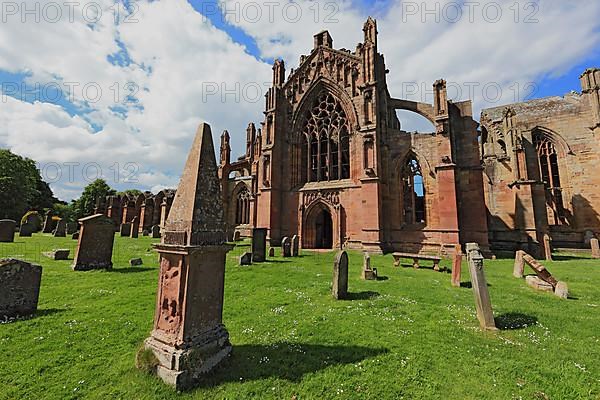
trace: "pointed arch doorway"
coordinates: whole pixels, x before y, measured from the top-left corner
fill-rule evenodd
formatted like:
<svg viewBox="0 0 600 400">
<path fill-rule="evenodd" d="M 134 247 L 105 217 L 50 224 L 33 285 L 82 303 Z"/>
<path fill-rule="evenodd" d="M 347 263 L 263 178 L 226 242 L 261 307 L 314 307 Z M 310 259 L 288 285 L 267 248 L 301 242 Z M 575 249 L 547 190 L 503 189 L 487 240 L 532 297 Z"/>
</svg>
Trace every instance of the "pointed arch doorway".
<svg viewBox="0 0 600 400">
<path fill-rule="evenodd" d="M 334 244 L 334 222 L 332 214 L 328 207 L 322 204 L 318 204 L 310 210 L 303 225 L 304 230 L 302 243 L 304 248 L 313 249 L 332 249 Z"/>
</svg>

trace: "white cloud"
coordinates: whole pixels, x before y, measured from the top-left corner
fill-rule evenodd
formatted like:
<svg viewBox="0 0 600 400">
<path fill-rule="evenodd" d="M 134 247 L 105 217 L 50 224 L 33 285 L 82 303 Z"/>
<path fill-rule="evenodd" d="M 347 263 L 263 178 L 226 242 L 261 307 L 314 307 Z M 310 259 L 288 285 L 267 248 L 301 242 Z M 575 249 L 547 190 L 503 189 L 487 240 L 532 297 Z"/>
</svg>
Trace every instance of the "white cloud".
<svg viewBox="0 0 600 400">
<path fill-rule="evenodd" d="M 66 12 L 58 23 L 21 22 L 20 16 L 9 17 L 0 27 L 0 70 L 16 73 L 29 72 L 28 83 L 79 82 L 70 94 L 75 105 L 90 108 L 90 113 L 72 117 L 63 107 L 46 103 L 28 103 L 7 97 L 0 108 L 0 144 L 43 164 L 72 162 L 79 163 L 73 181 L 64 180 L 51 184 L 58 195 L 66 199 L 76 196 L 86 182 L 81 176 L 84 166 L 97 162 L 110 184 L 150 189 L 176 185 L 198 123 L 205 120 L 211 124 L 216 146 L 221 131 L 227 128 L 232 135 L 235 156 L 242 151 L 246 126 L 249 121 L 260 122 L 263 104 L 264 83 L 271 80 L 270 66 L 249 55 L 224 32 L 217 29 L 184 0 L 137 1 L 136 22 L 125 22 L 123 13 L 115 23 L 113 0 L 92 1 L 102 6 L 102 19 L 91 27 L 80 12 L 87 0 L 75 12 L 71 23 Z M 497 104 L 518 100 L 510 87 L 519 82 L 522 96 L 524 84 L 546 75 L 559 75 L 585 60 L 599 45 L 600 3 L 543 0 L 534 17 L 540 22 L 526 24 L 523 20 L 532 10 L 521 9 L 518 23 L 514 22 L 513 0 L 502 0 L 503 19 L 496 23 L 486 21 L 479 7 L 472 24 L 465 13 L 458 23 L 435 22 L 432 15 L 422 15 L 424 3 L 429 10 L 437 3 L 442 11 L 451 0 L 436 1 L 415 2 L 418 14 L 406 13 L 409 2 L 394 1 L 378 16 L 379 47 L 391 72 L 387 77 L 391 95 L 432 101 L 426 94 L 435 79 L 442 77 L 461 86 L 463 99 L 470 98 L 464 82 L 476 82 L 481 86 L 497 81 L 504 94 Z M 226 20 L 254 38 L 263 59 L 283 57 L 289 70 L 297 67 L 299 56 L 310 52 L 314 33 L 326 28 L 332 33 L 335 47 L 353 50 L 362 39 L 362 26 L 367 16 L 366 11 L 350 1 L 323 1 L 269 2 L 219 0 L 227 10 Z M 133 61 L 130 65 L 113 65 L 106 58 L 120 51 L 117 40 L 123 43 Z M 96 103 L 87 103 L 81 88 L 92 83 L 103 90 Z M 137 104 L 120 104 L 129 82 L 137 84 Z M 475 112 L 487 105 L 480 89 L 474 92 Z M 121 183 L 131 172 L 129 163 L 134 163 L 138 182 L 129 185 Z M 419 82 L 418 93 L 407 96 L 406 82 Z M 128 115 L 123 118 L 116 106 L 126 109 Z M 114 177 L 116 164 L 121 173 Z M 114 99 L 118 87 L 120 99 Z"/>
<path fill-rule="evenodd" d="M 222 129 L 228 129 L 235 140 L 243 136 L 249 118 L 259 119 L 263 103 L 262 94 L 257 98 L 251 90 L 270 79 L 270 67 L 247 54 L 242 46 L 236 44 L 223 32 L 216 29 L 184 0 L 154 1 L 136 1 L 139 8 L 135 15 L 136 22 L 115 21 L 111 9 L 112 1 L 103 2 L 103 17 L 90 29 L 80 11 L 75 10 L 75 20 L 71 23 L 67 12 L 58 23 L 22 23 L 18 15 L 0 28 L 0 69 L 14 73 L 29 72 L 28 83 L 74 82 L 78 84 L 70 94 L 75 105 L 88 105 L 93 112 L 72 118 L 61 106 L 37 102 L 30 104 L 7 96 L 0 110 L 0 144 L 36 160 L 43 166 L 58 162 L 64 174 L 58 183 L 49 178 L 56 193 L 66 200 L 78 195 L 76 188 L 86 184 L 83 173 L 95 178 L 98 169 L 93 167 L 97 163 L 109 184 L 118 187 L 134 186 L 142 189 L 176 185 L 197 126 L 202 120 L 211 123 L 216 146 Z M 118 52 L 117 38 L 123 43 L 134 63 L 127 66 L 112 65 L 106 57 Z M 129 82 L 136 84 L 138 104 L 121 104 Z M 85 100 L 96 94 L 91 86 L 87 98 L 81 88 L 90 83 L 102 89 L 102 95 L 96 103 L 86 104 Z M 230 94 L 222 101 L 222 90 L 235 90 L 239 93 L 252 95 L 252 103 Z M 128 113 L 126 118 L 110 110 L 116 106 L 124 107 Z M 122 182 L 134 171 L 133 178 L 138 180 L 128 184 Z M 90 123 L 100 126 L 101 130 L 95 134 Z M 72 171 L 66 163 L 79 163 Z"/>
</svg>

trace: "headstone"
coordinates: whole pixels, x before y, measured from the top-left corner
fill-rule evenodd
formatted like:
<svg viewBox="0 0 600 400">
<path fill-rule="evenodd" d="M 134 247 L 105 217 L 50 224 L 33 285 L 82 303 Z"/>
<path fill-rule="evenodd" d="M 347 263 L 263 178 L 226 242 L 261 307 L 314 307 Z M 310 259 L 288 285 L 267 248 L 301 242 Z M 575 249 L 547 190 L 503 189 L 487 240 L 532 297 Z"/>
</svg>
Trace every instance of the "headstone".
<svg viewBox="0 0 600 400">
<path fill-rule="evenodd" d="M 291 241 L 291 245 L 292 247 L 291 252 L 293 257 L 298 257 L 299 255 L 299 239 L 297 235 L 293 235 Z"/>
<path fill-rule="evenodd" d="M 524 272 L 524 262 L 523 257 L 526 253 L 522 250 L 517 250 L 519 251 L 516 251 L 514 264 L 513 271 L 513 276 L 516 278 L 523 278 Z"/>
<path fill-rule="evenodd" d="M 114 242 L 114 224 L 112 219 L 108 218 L 101 214 L 97 214 L 79 220 L 81 227 L 79 234 L 78 244 L 74 260 L 73 270 L 78 271 L 82 271 L 96 269 L 112 269 L 112 254 Z"/>
<path fill-rule="evenodd" d="M 585 246 L 590 246 L 590 240 L 595 237 L 594 231 L 586 230 L 584 234 L 584 242 Z"/>
<path fill-rule="evenodd" d="M 545 260 L 548 261 L 552 261 L 552 254 L 551 239 L 549 235 L 548 234 L 544 234 L 543 240 L 544 248 Z"/>
<path fill-rule="evenodd" d="M 131 234 L 131 230 L 132 228 L 130 223 L 122 223 L 120 227 L 120 236 L 123 237 L 129 237 Z"/>
<path fill-rule="evenodd" d="M 548 283 L 554 287 L 556 286 L 558 282 L 545 267 L 536 260 L 528 253 L 523 254 L 523 259 L 534 271 L 538 277 Z"/>
<path fill-rule="evenodd" d="M 348 292 L 348 256 L 346 251 L 339 251 L 336 255 L 334 263 L 333 271 L 332 294 L 334 298 L 338 300 L 347 298 Z"/>
<path fill-rule="evenodd" d="M 479 247 L 476 243 L 469 243 L 466 248 L 470 250 L 468 255 L 469 265 L 469 269 L 473 291 L 475 299 L 477 316 L 480 323 L 481 328 L 487 330 L 496 330 L 492 307 L 484 271 L 484 258 L 481 254 Z"/>
<path fill-rule="evenodd" d="M 252 264 L 253 254 L 249 252 L 244 252 L 239 258 L 239 265 L 241 266 L 246 265 L 250 265 Z"/>
<path fill-rule="evenodd" d="M 74 233 L 73 233 L 71 237 L 72 237 L 73 240 L 78 240 L 80 235 L 78 231 Z"/>
<path fill-rule="evenodd" d="M 361 278 L 365 280 L 376 280 L 377 278 L 377 273 L 376 269 L 372 269 L 371 267 L 370 256 L 368 252 L 364 252 L 363 257 L 363 267 L 361 275 Z"/>
<path fill-rule="evenodd" d="M 33 229 L 32 232 L 39 232 L 42 228 L 42 222 L 43 222 L 38 212 L 34 211 L 31 211 L 26 214 L 25 223 L 31 225 Z"/>
<path fill-rule="evenodd" d="M 275 256 L 275 248 L 271 247 L 269 249 L 268 256 L 271 258 Z"/>
<path fill-rule="evenodd" d="M 233 238 L 234 241 L 240 241 L 241 239 L 241 235 L 240 231 L 236 231 L 238 230 L 234 231 Z"/>
<path fill-rule="evenodd" d="M 24 223 L 23 225 L 22 223 L 19 229 L 19 236 L 22 237 L 32 237 L 32 235 L 34 231 L 34 227 L 32 224 L 28 223 Z"/>
<path fill-rule="evenodd" d="M 556 286 L 554 290 L 554 294 L 558 297 L 564 299 L 568 299 L 569 294 L 567 285 L 565 282 L 559 281 Z"/>
<path fill-rule="evenodd" d="M 66 237 L 66 221 L 65 221 L 62 219 L 57 222 L 56 227 L 53 233 L 54 237 Z"/>
<path fill-rule="evenodd" d="M 16 226 L 16 221 L 12 220 L 4 219 L 6 220 L 0 220 L 0 242 L 14 242 L 14 238 Z"/>
<path fill-rule="evenodd" d="M 143 260 L 140 258 L 133 258 L 135 259 L 130 259 L 129 262 L 130 266 L 138 266 L 143 265 Z"/>
<path fill-rule="evenodd" d="M 594 238 L 593 237 L 590 241 L 591 248 L 592 252 L 592 258 L 599 259 L 600 257 L 600 243 L 598 239 Z"/>
<path fill-rule="evenodd" d="M 451 285 L 454 287 L 460 287 L 461 282 L 462 262 L 462 251 L 460 245 L 456 245 L 455 250 L 453 255 L 453 259 L 451 279 Z"/>
<path fill-rule="evenodd" d="M 180 390 L 194 386 L 229 355 L 232 349 L 227 330 L 222 322 L 226 255 L 235 246 L 225 243 L 227 239 L 221 188 L 210 127 L 203 123 L 198 130 L 184 168 L 174 201 L 164 226 L 161 243 L 154 245 L 160 255 L 160 269 L 155 318 L 151 335 L 145 342 L 145 349 L 152 351 L 157 360 L 156 373 L 164 381 Z"/>
<path fill-rule="evenodd" d="M 142 235 L 145 236 L 145 237 L 150 235 L 150 232 L 147 230 L 143 230 Z"/>
<path fill-rule="evenodd" d="M 31 315 L 36 312 L 38 303 L 42 271 L 42 267 L 18 260 L 12 259 L 4 259 L 0 261 L 0 286 L 2 295 L 0 295 L 0 317 L 8 318 Z"/>
<path fill-rule="evenodd" d="M 131 225 L 130 237 L 133 238 L 138 238 L 139 232 L 139 220 L 137 216 L 133 218 Z"/>
<path fill-rule="evenodd" d="M 267 232 L 267 228 L 254 228 L 252 232 L 252 262 L 264 262 L 266 259 L 266 246 Z"/>
<path fill-rule="evenodd" d="M 291 241 L 289 237 L 284 237 L 281 242 L 282 252 L 283 257 L 291 257 L 292 253 L 291 248 Z"/>
<path fill-rule="evenodd" d="M 159 238 L 161 237 L 160 230 L 160 226 L 158 225 L 154 225 L 153 227 L 152 225 L 151 232 L 152 238 Z"/>
<path fill-rule="evenodd" d="M 42 233 L 51 233 L 54 229 L 54 224 L 53 215 L 51 211 L 48 211 L 45 215 L 43 229 L 42 228 Z"/>
<path fill-rule="evenodd" d="M 55 250 L 48 252 L 42 253 L 46 256 L 53 259 L 54 260 L 68 260 L 70 254 L 70 250 L 68 249 L 57 249 L 59 250 Z"/>
<path fill-rule="evenodd" d="M 66 227 L 66 235 L 71 235 L 76 232 L 78 231 L 78 224 L 75 222 L 67 222 Z"/>
</svg>

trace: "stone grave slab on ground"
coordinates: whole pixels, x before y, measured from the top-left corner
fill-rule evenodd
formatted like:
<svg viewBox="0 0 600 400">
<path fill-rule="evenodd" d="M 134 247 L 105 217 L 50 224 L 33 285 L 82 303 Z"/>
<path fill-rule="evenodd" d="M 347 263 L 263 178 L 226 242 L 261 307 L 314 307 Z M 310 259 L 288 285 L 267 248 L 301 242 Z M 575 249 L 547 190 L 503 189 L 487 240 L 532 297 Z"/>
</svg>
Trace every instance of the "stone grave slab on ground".
<svg viewBox="0 0 600 400">
<path fill-rule="evenodd" d="M 10 318 L 14 317 L 31 315 L 36 312 L 38 303 L 42 272 L 42 267 L 19 260 L 13 259 L 1 259 L 0 264 L 0 317 Z"/>
<path fill-rule="evenodd" d="M 68 249 L 58 249 L 47 252 L 42 253 L 47 257 L 48 257 L 54 260 L 68 260 L 70 254 L 70 250 Z"/>
<path fill-rule="evenodd" d="M 522 258 L 523 262 L 528 264 L 536 274 L 535 276 L 526 276 L 526 283 L 533 288 L 544 291 L 551 291 L 558 297 L 564 299 L 568 299 L 568 286 L 565 282 L 559 281 L 540 263 L 530 255 L 522 251 L 522 254 L 517 256 Z M 517 260 L 515 262 L 515 267 L 516 269 Z"/>
<path fill-rule="evenodd" d="M 143 260 L 140 258 L 132 258 L 134 259 L 130 259 L 129 262 L 130 266 L 138 266 L 143 265 Z"/>
</svg>

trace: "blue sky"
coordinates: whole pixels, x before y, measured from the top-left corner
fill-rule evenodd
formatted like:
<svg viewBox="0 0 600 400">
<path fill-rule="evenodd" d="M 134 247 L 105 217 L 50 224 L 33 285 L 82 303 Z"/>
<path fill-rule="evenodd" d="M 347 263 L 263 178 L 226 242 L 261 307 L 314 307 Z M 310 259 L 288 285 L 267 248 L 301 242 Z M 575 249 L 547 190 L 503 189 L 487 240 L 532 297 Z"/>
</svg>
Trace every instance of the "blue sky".
<svg viewBox="0 0 600 400">
<path fill-rule="evenodd" d="M 505 90 L 513 83 L 535 82 L 537 89 L 532 98 L 566 94 L 572 90 L 580 91 L 579 75 L 586 67 L 600 66 L 600 4 L 593 3 L 540 0 L 539 23 L 532 25 L 502 21 L 492 24 L 478 19 L 473 25 L 460 20 L 457 24 L 423 22 L 413 17 L 404 21 L 399 1 L 363 0 L 336 0 L 335 21 L 304 19 L 295 24 L 276 15 L 275 21 L 226 20 L 219 9 L 220 4 L 246 0 L 137 0 L 136 24 L 106 19 L 95 25 L 83 21 L 29 24 L 14 17 L 0 27 L 0 34 L 11 39 L 0 44 L 0 76 L 4 103 L 0 110 L 0 145 L 37 161 L 42 165 L 50 163 L 98 163 L 107 179 L 112 175 L 111 166 L 135 164 L 138 171 L 134 182 L 126 180 L 127 170 L 108 183 L 119 189 L 131 187 L 152 190 L 175 186 L 195 128 L 202 121 L 210 122 L 216 141 L 224 128 L 231 133 L 234 156 L 243 152 L 245 129 L 249 121 L 259 125 L 262 118 L 262 102 L 219 96 L 233 89 L 260 86 L 271 79 L 271 63 L 276 58 L 284 58 L 288 71 L 297 66 L 299 56 L 311 50 L 313 34 L 327 28 L 334 38 L 334 47 L 352 49 L 362 38 L 362 24 L 370 14 L 378 20 L 380 50 L 384 55 L 389 69 L 388 82 L 392 96 L 403 97 L 402 84 L 418 81 L 427 92 L 435 79 L 443 78 L 456 82 L 498 82 Z M 60 198 L 76 198 L 87 182 L 75 179 L 50 183 Z M 80 92 L 91 83 L 102 89 L 103 96 L 96 102 Z M 331 2 L 296 0 L 305 12 L 316 5 L 323 8 Z M 477 92 L 473 99 L 476 119 L 482 107 L 489 107 Z M 66 82 L 76 82 L 80 85 L 69 94 L 55 89 Z M 495 106 L 521 100 L 505 96 Z M 219 90 L 207 97 L 207 84 L 211 84 Z M 114 0 L 98 0 L 110 7 Z M 129 1 L 125 1 L 124 8 L 133 9 Z M 508 6 L 514 1 L 498 0 Z"/>
</svg>

